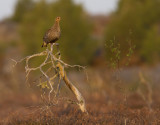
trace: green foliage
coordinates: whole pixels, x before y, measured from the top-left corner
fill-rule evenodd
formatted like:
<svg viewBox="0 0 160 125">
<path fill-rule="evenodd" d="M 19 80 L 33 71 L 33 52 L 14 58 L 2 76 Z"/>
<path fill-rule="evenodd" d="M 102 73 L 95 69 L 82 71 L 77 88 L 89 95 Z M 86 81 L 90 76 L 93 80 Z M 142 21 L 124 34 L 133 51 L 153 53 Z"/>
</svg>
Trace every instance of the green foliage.
<svg viewBox="0 0 160 125">
<path fill-rule="evenodd" d="M 138 57 L 142 60 L 142 55 L 141 51 L 146 48 L 143 47 L 146 41 L 146 34 L 152 30 L 152 26 L 156 24 L 160 21 L 160 1 L 158 0 L 120 0 L 118 8 L 116 12 L 112 15 L 110 23 L 107 25 L 106 32 L 106 39 L 107 41 L 112 39 L 114 36 L 118 40 L 122 48 L 122 50 L 126 50 L 127 48 L 128 36 L 129 38 L 131 33 L 132 34 L 132 38 L 131 38 L 133 42 L 136 46 L 136 52 Z M 153 39 L 149 42 L 151 42 L 155 39 Z M 156 36 L 152 36 L 152 38 L 154 37 Z M 154 34 L 153 34 L 151 35 L 156 35 Z M 149 54 L 148 57 L 150 57 Z"/>
<path fill-rule="evenodd" d="M 41 2 L 36 3 L 34 8 L 29 12 L 24 14 L 24 16 L 21 23 L 20 28 L 21 38 L 25 48 L 25 55 L 36 53 L 40 51 L 41 49 L 42 39 L 45 32 L 47 28 L 47 27 L 51 27 L 48 25 L 52 23 L 49 22 L 48 14 L 47 3 L 45 1 L 41 1 Z"/>
<path fill-rule="evenodd" d="M 90 39 L 90 35 L 92 27 L 86 17 L 87 16 L 80 5 L 74 5 L 72 1 L 73 0 L 61 0 L 55 4 L 52 5 L 53 11 L 55 11 L 59 12 L 58 15 L 60 15 L 62 17 L 62 21 L 61 25 L 62 29 L 62 38 L 61 38 L 59 43 L 62 42 L 61 46 L 62 50 L 61 53 L 62 51 L 63 56 L 65 56 L 65 60 L 72 63 L 85 64 L 90 60 L 94 50 L 95 46 L 95 41 L 93 41 Z"/>
<path fill-rule="evenodd" d="M 47 81 L 43 82 L 42 82 L 40 78 L 40 83 L 36 86 L 38 86 L 42 89 L 47 89 L 45 88 L 49 89 L 49 87 L 47 83 Z"/>
<path fill-rule="evenodd" d="M 23 17 L 25 14 L 26 13 L 30 11 L 31 11 L 34 6 L 34 2 L 31 0 L 18 0 L 15 10 L 14 15 L 12 18 L 12 20 L 14 20 L 16 22 L 22 22 L 20 21 L 24 18 Z"/>
<path fill-rule="evenodd" d="M 135 48 L 136 50 L 136 45 L 132 45 L 131 42 L 129 46 L 128 53 L 126 55 L 127 59 L 126 66 L 128 66 L 131 60 L 131 56 L 133 55 Z"/>
<path fill-rule="evenodd" d="M 122 55 L 123 50 L 121 49 L 121 45 L 117 42 L 115 38 L 113 39 L 115 40 L 112 40 L 108 41 L 106 45 L 107 55 L 107 60 L 109 60 L 109 64 L 111 68 L 112 67 L 114 69 L 118 68 L 119 70 L 120 66 L 120 60 L 122 59 L 123 53 Z M 129 41 L 129 46 L 127 43 L 128 47 L 128 51 L 125 52 L 126 56 L 125 54 L 127 61 L 125 63 L 126 66 L 128 66 L 131 60 L 131 56 L 132 56 L 136 47 L 134 44 L 133 46 L 131 41 Z"/>
<path fill-rule="evenodd" d="M 92 40 L 91 40 L 90 36 L 92 28 L 91 23 L 90 25 L 88 19 L 87 21 L 87 16 L 80 5 L 75 5 L 73 1 L 71 0 L 60 0 L 52 2 L 48 2 L 45 0 L 41 0 L 34 3 L 34 7 L 32 7 L 30 11 L 23 13 L 23 16 L 19 16 L 17 17 L 21 17 L 21 22 L 20 31 L 22 38 L 21 38 L 23 42 L 25 55 L 36 53 L 46 48 L 41 48 L 42 40 L 44 34 L 54 23 L 55 19 L 57 16 L 61 16 L 61 20 L 60 25 L 62 30 L 62 34 L 60 39 L 58 42 L 60 45 L 60 49 L 62 56 L 67 62 L 81 64 L 85 64 L 89 63 L 90 60 L 95 49 L 96 42 Z"/>
<path fill-rule="evenodd" d="M 114 68 L 114 69 L 119 68 L 119 63 L 121 56 L 120 44 L 118 43 L 116 43 L 115 38 L 113 42 L 111 39 L 108 43 L 107 41 L 106 49 L 107 47 L 107 52 L 108 56 L 106 57 L 109 57 L 110 65 L 110 66 Z"/>
<path fill-rule="evenodd" d="M 160 39 L 159 30 L 159 26 L 155 25 L 151 28 L 152 29 L 148 31 L 146 35 L 146 39 L 145 37 L 143 44 L 144 42 L 143 47 L 141 51 L 142 58 L 147 61 L 151 63 L 154 61 L 158 61 L 158 59 L 160 56 Z"/>
</svg>

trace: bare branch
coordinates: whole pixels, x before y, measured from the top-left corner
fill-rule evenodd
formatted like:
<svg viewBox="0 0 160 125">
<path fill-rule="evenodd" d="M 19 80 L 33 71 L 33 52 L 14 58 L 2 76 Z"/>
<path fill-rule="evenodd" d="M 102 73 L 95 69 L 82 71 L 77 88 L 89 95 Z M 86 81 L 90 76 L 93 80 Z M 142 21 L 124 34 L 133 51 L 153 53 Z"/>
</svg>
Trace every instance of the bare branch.
<svg viewBox="0 0 160 125">
<path fill-rule="evenodd" d="M 59 72 L 64 81 L 68 87 L 73 93 L 76 97 L 78 101 L 77 105 L 78 104 L 82 112 L 88 113 L 87 112 L 85 104 L 85 101 L 83 97 L 79 91 L 70 81 L 67 76 L 65 70 L 64 72 L 64 67 L 60 64 L 62 63 L 59 63 L 56 65 L 60 72 Z"/>
<path fill-rule="evenodd" d="M 73 93 L 76 97 L 78 101 L 77 105 L 80 107 L 81 111 L 87 113 L 86 107 L 85 105 L 85 101 L 83 97 L 79 91 L 72 83 L 67 77 L 66 73 L 64 69 L 66 67 L 74 68 L 76 67 L 80 69 L 78 70 L 83 69 L 85 72 L 86 68 L 86 67 L 78 65 L 70 65 L 62 61 L 61 58 L 60 52 L 58 52 L 55 54 L 53 54 L 53 48 L 55 44 L 51 44 L 51 46 L 49 50 L 48 47 L 45 51 L 35 54 L 28 56 L 18 61 L 11 59 L 14 63 L 13 67 L 15 67 L 17 64 L 23 62 L 21 61 L 25 61 L 26 64 L 25 68 L 26 76 L 26 82 L 27 82 L 29 78 L 29 74 L 33 71 L 39 70 L 41 73 L 42 74 L 40 78 L 40 80 L 42 76 L 44 76 L 46 80 L 44 83 L 45 83 L 44 88 L 45 86 L 46 88 L 47 82 L 50 87 L 47 86 L 47 88 L 51 89 L 49 91 L 48 99 L 49 97 L 49 103 L 52 104 L 51 99 L 51 94 L 53 91 L 55 95 L 54 98 L 57 98 L 57 96 L 60 90 L 60 82 L 62 78 L 63 80 L 67 86 Z M 29 64 L 30 59 L 31 59 L 35 57 L 39 57 L 40 56 L 46 56 L 45 59 L 39 66 L 35 67 L 30 67 Z M 54 79 L 58 77 L 59 78 L 59 82 L 57 86 L 57 90 L 55 91 L 53 86 L 54 80 Z M 47 74 L 52 68 L 56 71 L 55 75 L 54 75 L 51 77 L 50 78 Z M 48 64 L 52 64 L 51 67 L 49 67 L 47 71 L 45 71 L 41 68 Z M 53 104 L 54 103 L 58 103 L 54 100 Z M 41 82 L 40 86 L 42 84 Z"/>
</svg>

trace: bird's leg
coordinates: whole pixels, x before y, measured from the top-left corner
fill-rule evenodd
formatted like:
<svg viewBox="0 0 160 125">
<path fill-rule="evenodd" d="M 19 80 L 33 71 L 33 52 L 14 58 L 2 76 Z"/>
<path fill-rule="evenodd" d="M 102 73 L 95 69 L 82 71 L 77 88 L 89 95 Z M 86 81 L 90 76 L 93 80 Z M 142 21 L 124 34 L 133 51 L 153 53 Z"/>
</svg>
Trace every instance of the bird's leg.
<svg viewBox="0 0 160 125">
<path fill-rule="evenodd" d="M 57 47 L 57 51 L 59 51 L 59 43 L 55 43 L 55 44 Z"/>
<path fill-rule="evenodd" d="M 55 43 L 51 43 L 51 52 L 53 52 L 53 47 Z"/>
<path fill-rule="evenodd" d="M 61 54 L 59 48 L 59 43 L 55 43 L 55 44 L 57 47 L 58 55 L 60 60 Z"/>
</svg>

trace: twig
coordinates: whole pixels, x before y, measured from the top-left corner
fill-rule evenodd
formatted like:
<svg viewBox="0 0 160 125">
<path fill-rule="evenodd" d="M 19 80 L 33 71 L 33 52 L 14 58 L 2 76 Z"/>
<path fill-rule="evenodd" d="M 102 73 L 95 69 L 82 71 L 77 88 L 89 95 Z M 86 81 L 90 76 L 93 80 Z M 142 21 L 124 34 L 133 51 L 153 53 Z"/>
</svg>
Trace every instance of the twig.
<svg viewBox="0 0 160 125">
<path fill-rule="evenodd" d="M 45 51 L 35 54 L 26 57 L 18 61 L 11 59 L 14 63 L 13 67 L 15 67 L 17 64 L 23 62 L 21 61 L 25 61 L 26 65 L 25 67 L 26 77 L 26 82 L 28 81 L 29 75 L 31 71 L 33 71 L 40 70 L 40 71 L 42 74 L 40 78 L 43 76 L 45 76 L 46 80 L 50 87 L 48 98 L 49 98 L 49 104 L 53 105 L 52 104 L 51 99 L 51 94 L 53 91 L 55 95 L 54 98 L 56 98 L 60 90 L 60 82 L 62 78 L 63 80 L 67 86 L 73 93 L 76 97 L 78 101 L 77 105 L 80 107 L 81 111 L 87 113 L 85 102 L 84 98 L 83 97 L 79 91 L 72 83 L 67 77 L 66 73 L 64 69 L 65 68 L 69 67 L 73 68 L 77 67 L 80 69 L 78 70 L 83 69 L 85 72 L 86 68 L 86 67 L 78 65 L 70 65 L 66 63 L 61 60 L 60 52 L 53 54 L 53 48 L 55 44 L 51 44 L 51 46 L 49 50 L 48 47 Z M 30 67 L 29 64 L 30 59 L 35 58 L 33 57 L 38 57 L 41 56 L 46 56 L 45 60 L 38 66 L 36 67 Z M 57 86 L 57 91 L 54 90 L 53 85 L 54 81 L 53 80 L 58 77 L 59 77 L 59 82 Z M 56 72 L 55 75 L 51 77 L 50 78 L 47 74 L 52 68 L 57 71 Z M 46 72 L 42 69 L 43 67 L 44 66 L 48 64 L 52 64 L 52 65 Z M 47 60 L 51 59 L 50 60 L 50 61 Z M 45 84 L 46 82 L 46 81 L 44 82 Z M 40 86 L 42 84 L 41 82 Z M 88 75 L 87 78 L 88 80 Z M 58 58 L 57 56 L 58 54 Z M 48 86 L 47 88 L 49 88 Z"/>
<path fill-rule="evenodd" d="M 153 101 L 152 98 L 152 89 L 149 82 L 145 79 L 144 74 L 141 72 L 139 72 L 139 76 L 141 84 L 142 84 L 146 87 L 146 91 L 147 91 L 145 94 L 145 96 L 141 91 L 143 91 L 138 89 L 140 94 L 141 94 L 143 99 L 145 99 L 145 101 L 149 101 L 147 102 L 150 109 L 151 107 L 151 105 Z M 149 100 L 146 100 L 145 97 L 146 95 L 146 98 Z"/>
</svg>

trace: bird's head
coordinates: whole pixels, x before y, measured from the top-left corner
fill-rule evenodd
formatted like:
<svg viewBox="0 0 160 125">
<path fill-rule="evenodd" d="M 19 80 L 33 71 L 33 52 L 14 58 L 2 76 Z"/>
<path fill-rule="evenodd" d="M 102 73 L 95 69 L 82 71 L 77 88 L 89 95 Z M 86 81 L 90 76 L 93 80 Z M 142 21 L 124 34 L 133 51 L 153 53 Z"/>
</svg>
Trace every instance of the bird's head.
<svg viewBox="0 0 160 125">
<path fill-rule="evenodd" d="M 59 22 L 61 19 L 61 17 L 56 17 L 56 22 Z"/>
</svg>

